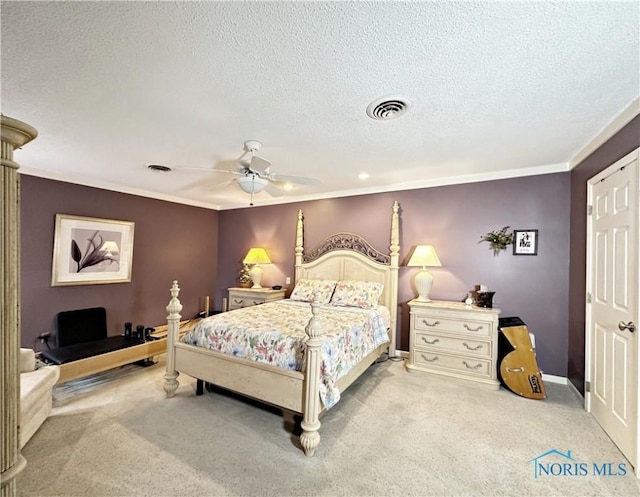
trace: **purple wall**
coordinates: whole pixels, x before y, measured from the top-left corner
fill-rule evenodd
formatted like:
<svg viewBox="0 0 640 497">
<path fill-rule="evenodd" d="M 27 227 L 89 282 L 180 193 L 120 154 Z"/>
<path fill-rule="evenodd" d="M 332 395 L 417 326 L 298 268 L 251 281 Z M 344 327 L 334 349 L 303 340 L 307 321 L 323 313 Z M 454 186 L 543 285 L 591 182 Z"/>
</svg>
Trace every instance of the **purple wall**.
<svg viewBox="0 0 640 497">
<path fill-rule="evenodd" d="M 587 183 L 589 179 L 632 151 L 640 146 L 640 115 L 635 118 L 576 167 L 571 172 L 571 258 L 570 267 L 569 336 L 568 376 L 570 380 L 580 391 L 584 393 L 585 367 L 585 306 L 586 284 L 586 227 Z"/>
<path fill-rule="evenodd" d="M 274 265 L 265 267 L 263 286 L 283 284 L 286 276 L 293 277 L 295 236 L 295 224 L 298 210 L 302 208 L 305 219 L 305 247 L 310 250 L 325 237 L 338 232 L 355 232 L 365 237 L 380 251 L 388 251 L 391 207 L 395 199 L 401 208 L 401 263 L 405 263 L 413 245 L 434 244 L 444 267 L 430 269 L 435 278 L 431 298 L 462 301 L 475 284 L 483 284 L 496 291 L 494 306 L 502 309 L 502 316 L 520 316 L 536 336 L 538 361 L 543 372 L 566 377 L 567 370 L 570 173 L 555 174 L 451 186 L 340 198 L 274 206 L 246 208 L 220 212 L 219 276 L 216 300 L 220 301 L 229 286 L 237 286 L 237 274 L 243 257 L 251 246 L 263 246 L 270 255 Z M 514 229 L 539 229 L 539 256 L 513 256 L 510 250 L 494 256 L 487 243 L 477 244 L 480 237 L 487 232 L 507 225 Z M 399 291 L 401 321 L 398 333 L 398 349 L 408 350 L 408 313 L 406 302 L 416 295 L 412 287 L 417 268 L 400 267 Z"/>
<path fill-rule="evenodd" d="M 436 246 L 444 267 L 431 269 L 435 279 L 432 298 L 460 301 L 475 284 L 484 284 L 496 292 L 494 305 L 502 309 L 502 316 L 520 316 L 536 336 L 539 365 L 544 372 L 567 377 L 582 391 L 584 376 L 584 314 L 586 239 L 586 184 L 587 180 L 640 145 L 640 116 L 636 118 L 569 173 L 522 178 L 217 212 L 193 207 L 28 176 L 21 176 L 21 312 L 22 346 L 31 347 L 38 333 L 55 330 L 55 317 L 58 311 L 94 306 L 107 307 L 109 334 L 120 334 L 125 321 L 154 326 L 165 322 L 169 283 L 176 278 L 182 287 L 183 316 L 190 317 L 203 307 L 204 295 L 211 295 L 213 308 L 220 308 L 228 287 L 237 285 L 237 273 L 248 248 L 257 244 L 266 248 L 274 264 L 265 267 L 264 285 L 284 284 L 285 276 L 294 276 L 295 219 L 299 208 L 305 213 L 305 246 L 310 250 L 325 237 L 340 231 L 360 233 L 380 250 L 388 250 L 391 206 L 396 199 L 401 205 L 401 262 L 405 262 L 413 245 L 429 243 Z M 132 282 L 123 284 L 50 287 L 55 213 L 135 221 L 136 225 Z M 508 225 L 513 229 L 538 229 L 540 237 L 539 256 L 513 256 L 509 250 L 494 258 L 487 243 L 477 244 L 481 234 Z M 417 268 L 401 267 L 399 284 L 400 320 L 397 345 L 402 351 L 408 349 L 408 318 L 406 302 L 415 296 L 412 280 Z"/>
<path fill-rule="evenodd" d="M 189 288 L 189 293 L 182 301 L 184 308 L 181 316 L 188 319 L 204 308 L 204 296 L 213 294 L 217 277 L 218 244 L 217 239 L 219 213 L 215 211 L 30 176 L 21 175 L 21 345 L 33 348 L 35 337 L 44 331 L 55 332 L 55 317 L 60 311 L 99 306 L 106 307 L 109 336 L 123 333 L 123 322 L 130 321 L 135 325 L 155 326 L 166 323 L 166 306 L 170 298 L 169 291 L 172 279 L 176 279 Z M 56 213 L 131 221 L 135 221 L 132 279 L 131 283 L 51 287 L 51 273 L 55 220 Z"/>
</svg>

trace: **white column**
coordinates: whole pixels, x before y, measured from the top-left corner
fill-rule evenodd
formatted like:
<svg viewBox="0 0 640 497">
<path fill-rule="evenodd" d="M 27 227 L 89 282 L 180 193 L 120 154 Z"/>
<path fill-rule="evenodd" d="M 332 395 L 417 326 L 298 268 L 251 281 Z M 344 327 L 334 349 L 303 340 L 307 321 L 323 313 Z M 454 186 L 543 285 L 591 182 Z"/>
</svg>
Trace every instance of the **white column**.
<svg viewBox="0 0 640 497">
<path fill-rule="evenodd" d="M 0 496 L 5 497 L 17 495 L 16 476 L 26 467 L 26 461 L 20 452 L 19 416 L 20 410 L 19 354 L 20 340 L 19 303 L 20 293 L 19 288 L 20 272 L 19 249 L 20 238 L 19 221 L 20 214 L 18 164 L 13 161 L 13 151 L 37 137 L 36 129 L 23 122 L 1 115 L 0 200 L 1 219 L 0 228 L 0 357 L 1 363 L 0 386 L 1 419 Z"/>
</svg>

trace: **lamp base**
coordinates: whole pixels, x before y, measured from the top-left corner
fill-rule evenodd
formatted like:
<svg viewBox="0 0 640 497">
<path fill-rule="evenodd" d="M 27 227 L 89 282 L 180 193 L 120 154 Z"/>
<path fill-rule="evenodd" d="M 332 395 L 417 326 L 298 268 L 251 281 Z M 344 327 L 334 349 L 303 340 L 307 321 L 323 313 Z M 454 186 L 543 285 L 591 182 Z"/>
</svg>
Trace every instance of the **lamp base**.
<svg viewBox="0 0 640 497">
<path fill-rule="evenodd" d="M 413 300 L 417 301 L 415 302 L 421 302 L 425 303 L 428 302 L 432 302 L 432 299 L 431 299 L 427 297 L 423 298 L 419 296 Z"/>
<path fill-rule="evenodd" d="M 253 284 L 254 285 L 250 288 L 256 289 L 258 289 L 262 288 L 261 284 L 261 280 L 263 272 L 263 269 L 257 264 L 250 270 L 250 274 Z"/>
<path fill-rule="evenodd" d="M 416 274 L 414 282 L 418 293 L 418 297 L 416 300 L 419 302 L 431 302 L 429 296 L 433 283 L 433 278 L 431 274 L 424 268 Z"/>
</svg>

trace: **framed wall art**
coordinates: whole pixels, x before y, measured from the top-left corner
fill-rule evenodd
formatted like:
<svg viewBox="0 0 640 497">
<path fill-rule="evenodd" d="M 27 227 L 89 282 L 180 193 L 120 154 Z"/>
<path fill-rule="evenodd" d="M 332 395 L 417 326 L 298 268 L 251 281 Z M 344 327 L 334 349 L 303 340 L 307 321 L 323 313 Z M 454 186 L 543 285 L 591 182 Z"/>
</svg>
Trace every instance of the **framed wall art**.
<svg viewBox="0 0 640 497">
<path fill-rule="evenodd" d="M 513 255 L 537 255 L 538 251 L 538 229 L 529 229 L 527 230 L 514 230 Z"/>
<path fill-rule="evenodd" d="M 56 214 L 52 271 L 52 286 L 86 285 L 95 284 L 123 283 L 131 281 L 134 234 L 134 222 L 93 218 L 62 214 Z"/>
</svg>

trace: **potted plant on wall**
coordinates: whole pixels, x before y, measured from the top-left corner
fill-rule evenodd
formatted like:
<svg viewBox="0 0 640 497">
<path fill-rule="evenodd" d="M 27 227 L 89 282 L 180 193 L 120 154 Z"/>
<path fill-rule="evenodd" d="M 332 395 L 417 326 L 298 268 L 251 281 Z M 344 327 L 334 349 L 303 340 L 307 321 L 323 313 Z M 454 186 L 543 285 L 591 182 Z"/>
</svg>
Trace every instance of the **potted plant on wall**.
<svg viewBox="0 0 640 497">
<path fill-rule="evenodd" d="M 241 288 L 247 288 L 251 287 L 251 282 L 252 282 L 250 273 L 250 269 L 248 264 L 243 264 L 239 272 L 239 282 Z"/>
<path fill-rule="evenodd" d="M 506 226 L 501 229 L 497 229 L 487 233 L 486 235 L 483 235 L 478 243 L 488 242 L 495 256 L 512 244 L 514 236 L 512 232 L 508 232 L 509 226 Z"/>
</svg>

